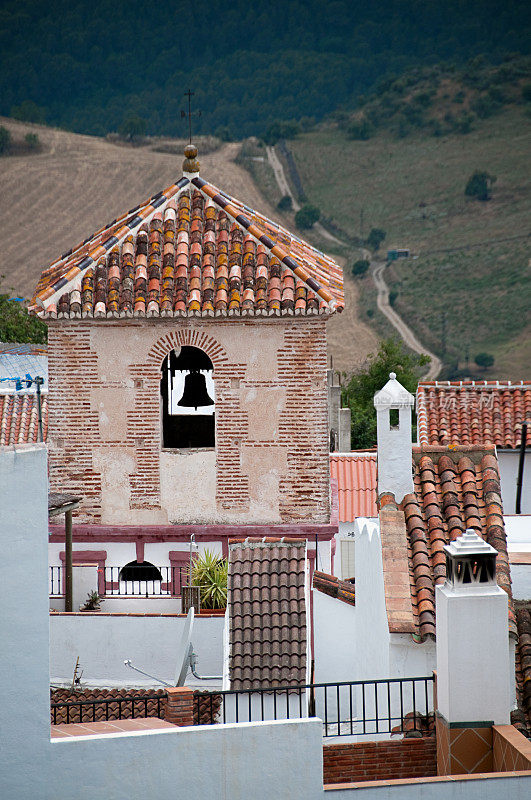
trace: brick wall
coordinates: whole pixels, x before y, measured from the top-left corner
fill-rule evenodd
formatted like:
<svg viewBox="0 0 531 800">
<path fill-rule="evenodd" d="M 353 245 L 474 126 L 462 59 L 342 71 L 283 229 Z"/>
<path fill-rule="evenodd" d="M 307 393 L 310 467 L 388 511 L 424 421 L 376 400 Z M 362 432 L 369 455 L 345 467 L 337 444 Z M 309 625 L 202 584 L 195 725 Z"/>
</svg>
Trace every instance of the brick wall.
<svg viewBox="0 0 531 800">
<path fill-rule="evenodd" d="M 323 749 L 324 759 L 324 784 L 328 784 L 374 780 L 387 780 L 404 778 L 436 776 L 437 772 L 436 755 L 436 737 L 425 738 L 411 738 L 389 741 L 355 743 L 324 745 Z"/>
<path fill-rule="evenodd" d="M 211 522 L 263 523 L 298 522 L 327 523 L 329 519 L 329 472 L 326 373 L 326 332 L 323 318 L 278 320 L 256 319 L 227 321 L 189 320 L 49 320 L 49 440 L 51 489 L 83 496 L 76 523 L 133 524 L 163 524 L 195 520 L 169 518 L 161 498 L 160 456 L 161 436 L 159 383 L 161 362 L 169 351 L 186 343 L 204 348 L 213 362 L 216 391 L 216 465 L 211 492 L 215 500 Z M 186 505 L 194 507 L 193 497 Z"/>
</svg>

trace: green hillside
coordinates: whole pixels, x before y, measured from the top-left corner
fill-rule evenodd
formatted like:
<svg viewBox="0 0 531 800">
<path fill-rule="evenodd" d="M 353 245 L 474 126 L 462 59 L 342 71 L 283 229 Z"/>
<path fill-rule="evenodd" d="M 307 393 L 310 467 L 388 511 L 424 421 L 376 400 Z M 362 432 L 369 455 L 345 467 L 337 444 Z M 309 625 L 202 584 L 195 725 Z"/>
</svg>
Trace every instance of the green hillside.
<svg viewBox="0 0 531 800">
<path fill-rule="evenodd" d="M 403 139 L 392 125 L 379 127 L 367 141 L 350 139 L 345 123 L 330 122 L 289 142 L 306 197 L 348 235 L 366 237 L 372 226 L 384 229 L 388 233 L 381 250 L 391 247 L 409 247 L 416 258 L 397 262 L 386 270 L 386 279 L 394 295 L 394 307 L 428 346 L 444 359 L 447 375 L 454 377 L 460 373 L 517 378 L 528 376 L 531 359 L 531 223 L 531 199 L 529 185 L 529 168 L 531 149 L 531 120 L 527 103 L 510 102 L 487 119 L 475 116 L 470 132 L 435 135 L 429 127 L 412 128 Z M 476 170 L 485 171 L 497 177 L 490 200 L 485 202 L 464 196 L 467 179 Z M 371 275 L 361 279 L 364 308 L 373 323 L 377 320 Z M 496 356 L 493 368 L 483 374 L 474 364 L 474 357 L 483 350 Z"/>
<path fill-rule="evenodd" d="M 308 118 L 318 121 L 338 107 L 353 108 L 359 95 L 417 65 L 429 65 L 445 59 L 462 65 L 482 52 L 494 64 L 511 52 L 530 52 L 531 6 L 524 0 L 443 0 L 331 0 L 230 0 L 212 0 L 204 4 L 179 1 L 164 4 L 94 0 L 90 5 L 74 0 L 5 0 L 0 6 L 0 114 L 32 122 L 44 122 L 78 132 L 100 135 L 117 130 L 132 117 L 148 135 L 183 135 L 187 127 L 181 116 L 186 89 L 195 91 L 194 108 L 202 113 L 193 120 L 196 132 L 237 137 L 263 134 L 274 121 Z"/>
</svg>

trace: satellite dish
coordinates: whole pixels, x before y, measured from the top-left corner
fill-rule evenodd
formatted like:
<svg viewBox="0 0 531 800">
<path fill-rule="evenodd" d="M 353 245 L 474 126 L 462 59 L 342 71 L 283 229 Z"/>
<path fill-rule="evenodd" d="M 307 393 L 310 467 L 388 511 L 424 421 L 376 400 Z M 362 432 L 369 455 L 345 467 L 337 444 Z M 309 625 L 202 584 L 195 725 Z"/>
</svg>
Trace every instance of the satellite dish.
<svg viewBox="0 0 531 800">
<path fill-rule="evenodd" d="M 191 607 L 188 612 L 184 628 L 177 653 L 176 685 L 180 687 L 184 685 L 190 663 L 190 655 L 192 651 L 191 638 L 194 620 L 194 607 Z"/>
</svg>

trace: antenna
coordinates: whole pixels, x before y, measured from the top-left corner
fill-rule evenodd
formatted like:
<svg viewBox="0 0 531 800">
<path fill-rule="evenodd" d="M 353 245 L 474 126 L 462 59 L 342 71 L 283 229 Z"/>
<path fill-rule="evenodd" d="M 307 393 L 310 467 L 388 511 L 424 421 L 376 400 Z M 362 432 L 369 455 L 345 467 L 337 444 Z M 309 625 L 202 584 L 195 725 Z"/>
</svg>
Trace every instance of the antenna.
<svg viewBox="0 0 531 800">
<path fill-rule="evenodd" d="M 189 610 L 187 616 L 179 647 L 177 653 L 176 686 L 183 686 L 185 681 L 190 663 L 190 656 L 192 651 L 191 640 L 191 636 L 193 628 L 195 612 L 193 605 Z"/>
<path fill-rule="evenodd" d="M 190 90 L 192 89 L 187 89 L 189 90 L 183 94 L 188 98 L 188 111 L 181 110 L 181 118 L 188 116 L 189 130 L 189 144 L 193 143 L 192 142 L 192 116 L 195 115 L 198 117 L 201 117 L 201 111 L 199 110 L 192 112 L 191 107 L 191 98 L 196 93 Z"/>
</svg>

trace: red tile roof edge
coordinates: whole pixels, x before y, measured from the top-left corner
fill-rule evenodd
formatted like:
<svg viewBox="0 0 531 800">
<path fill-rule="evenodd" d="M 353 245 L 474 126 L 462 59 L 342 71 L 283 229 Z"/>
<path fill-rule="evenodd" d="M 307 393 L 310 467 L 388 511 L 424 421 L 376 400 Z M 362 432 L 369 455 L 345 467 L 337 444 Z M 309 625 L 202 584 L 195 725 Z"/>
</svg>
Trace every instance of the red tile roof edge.
<svg viewBox="0 0 531 800">
<path fill-rule="evenodd" d="M 315 570 L 313 577 L 313 588 L 329 596 L 339 600 L 349 605 L 355 606 L 355 585 L 351 582 L 341 580 L 335 576 L 319 571 Z"/>
<path fill-rule="evenodd" d="M 306 545 L 306 539 L 287 537 L 247 537 L 245 538 L 230 538 L 228 541 L 229 546 L 233 545 L 242 544 L 279 544 L 302 545 Z"/>
</svg>

